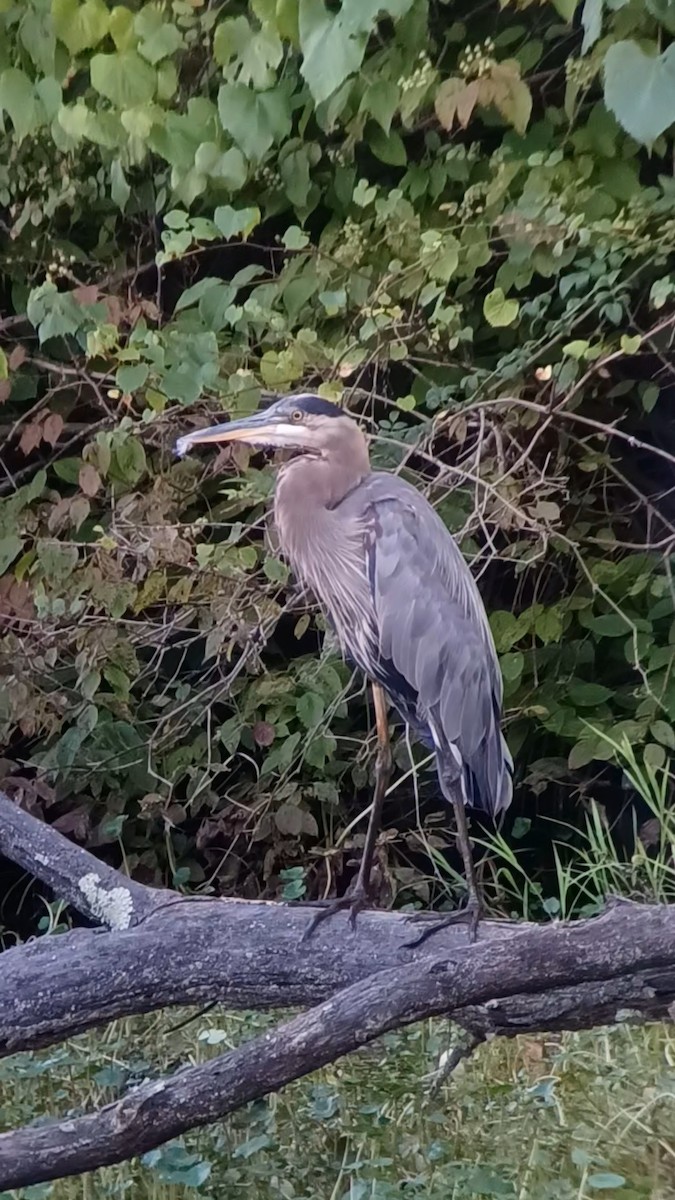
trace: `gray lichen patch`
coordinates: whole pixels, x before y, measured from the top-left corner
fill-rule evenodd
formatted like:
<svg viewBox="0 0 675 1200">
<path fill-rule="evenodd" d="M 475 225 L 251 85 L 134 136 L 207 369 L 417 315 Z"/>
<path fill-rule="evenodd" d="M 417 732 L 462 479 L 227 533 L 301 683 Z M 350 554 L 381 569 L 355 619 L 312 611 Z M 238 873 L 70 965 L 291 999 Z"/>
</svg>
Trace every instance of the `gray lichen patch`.
<svg viewBox="0 0 675 1200">
<path fill-rule="evenodd" d="M 113 930 L 124 930 L 130 926 L 133 910 L 133 901 L 130 891 L 123 887 L 116 887 L 108 890 L 101 886 L 100 877 L 94 873 L 89 873 L 80 879 L 78 885 L 88 904 L 92 915 Z"/>
</svg>

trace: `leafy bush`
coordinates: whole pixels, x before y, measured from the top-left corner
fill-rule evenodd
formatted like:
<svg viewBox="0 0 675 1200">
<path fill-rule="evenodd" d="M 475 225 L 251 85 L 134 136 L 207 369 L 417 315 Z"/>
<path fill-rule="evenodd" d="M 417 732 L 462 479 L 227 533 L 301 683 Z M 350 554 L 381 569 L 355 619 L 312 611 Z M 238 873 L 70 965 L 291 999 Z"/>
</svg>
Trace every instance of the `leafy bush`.
<svg viewBox="0 0 675 1200">
<path fill-rule="evenodd" d="M 252 0 L 220 8 L 196 0 L 108 5 L 101 0 L 0 0 L 0 195 L 5 233 L 0 361 L 4 472 L 0 526 L 3 772 L 7 783 L 30 794 L 67 831 L 93 845 L 123 844 L 127 862 L 147 878 L 167 873 L 174 883 L 279 892 L 297 868 L 350 844 L 341 801 L 356 800 L 368 781 L 368 721 L 360 686 L 328 648 L 318 657 L 320 621 L 294 589 L 264 530 L 272 469 L 241 448 L 217 463 L 175 462 L 172 442 L 203 413 L 253 411 L 263 392 L 313 388 L 331 400 L 346 399 L 369 426 L 376 466 L 401 471 L 426 489 L 481 576 L 505 679 L 508 735 L 516 758 L 520 804 L 590 792 L 603 800 L 612 745 L 626 736 L 659 769 L 675 745 L 674 619 L 670 564 L 675 515 L 669 498 L 675 445 L 669 422 L 675 196 L 671 172 L 675 11 L 670 0 L 522 0 L 477 6 L 436 0 Z M 393 884 L 410 881 L 404 846 Z"/>
</svg>

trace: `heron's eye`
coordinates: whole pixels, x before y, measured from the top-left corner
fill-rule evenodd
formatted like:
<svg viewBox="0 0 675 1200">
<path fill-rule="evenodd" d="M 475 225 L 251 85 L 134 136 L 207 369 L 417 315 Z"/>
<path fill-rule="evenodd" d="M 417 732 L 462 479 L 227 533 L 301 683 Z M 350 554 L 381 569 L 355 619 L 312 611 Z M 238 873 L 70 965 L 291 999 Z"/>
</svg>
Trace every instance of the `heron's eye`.
<svg viewBox="0 0 675 1200">
<path fill-rule="evenodd" d="M 291 415 L 291 421 L 294 423 L 298 423 L 302 421 L 304 417 L 304 414 L 302 410 L 294 410 Z"/>
</svg>

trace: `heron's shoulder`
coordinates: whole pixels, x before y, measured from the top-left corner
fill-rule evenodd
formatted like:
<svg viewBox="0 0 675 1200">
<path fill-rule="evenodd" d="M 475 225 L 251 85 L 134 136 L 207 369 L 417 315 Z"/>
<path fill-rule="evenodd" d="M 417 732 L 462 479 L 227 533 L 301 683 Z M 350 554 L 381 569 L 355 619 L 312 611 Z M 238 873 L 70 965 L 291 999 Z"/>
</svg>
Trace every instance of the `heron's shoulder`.
<svg viewBox="0 0 675 1200">
<path fill-rule="evenodd" d="M 414 486 L 398 475 L 382 472 L 372 472 L 359 484 L 359 489 L 363 502 L 382 508 L 389 506 L 394 510 L 398 506 L 413 512 L 421 514 L 428 510 L 433 513 L 433 509 L 425 497 Z"/>
</svg>

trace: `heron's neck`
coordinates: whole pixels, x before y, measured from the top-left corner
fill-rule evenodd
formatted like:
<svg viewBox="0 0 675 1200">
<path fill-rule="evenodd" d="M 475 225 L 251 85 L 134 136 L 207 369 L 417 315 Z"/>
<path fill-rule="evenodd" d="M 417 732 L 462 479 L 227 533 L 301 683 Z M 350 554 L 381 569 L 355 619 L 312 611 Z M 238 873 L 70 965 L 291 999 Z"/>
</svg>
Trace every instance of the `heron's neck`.
<svg viewBox="0 0 675 1200">
<path fill-rule="evenodd" d="M 274 509 L 275 520 L 283 553 L 294 562 L 310 542 L 325 544 L 331 531 L 334 539 L 343 523 L 333 511 L 340 502 L 371 471 L 365 438 L 357 430 L 358 434 L 344 449 L 319 458 L 302 457 L 292 460 L 281 468 L 277 480 Z M 342 535 L 348 535 L 350 531 L 342 528 Z"/>
<path fill-rule="evenodd" d="M 306 519 L 310 512 L 332 510 L 371 471 L 366 441 L 359 431 L 359 436 L 338 452 L 333 452 L 323 457 L 299 457 L 284 465 L 278 475 L 276 493 L 276 507 L 299 513 Z"/>
</svg>

